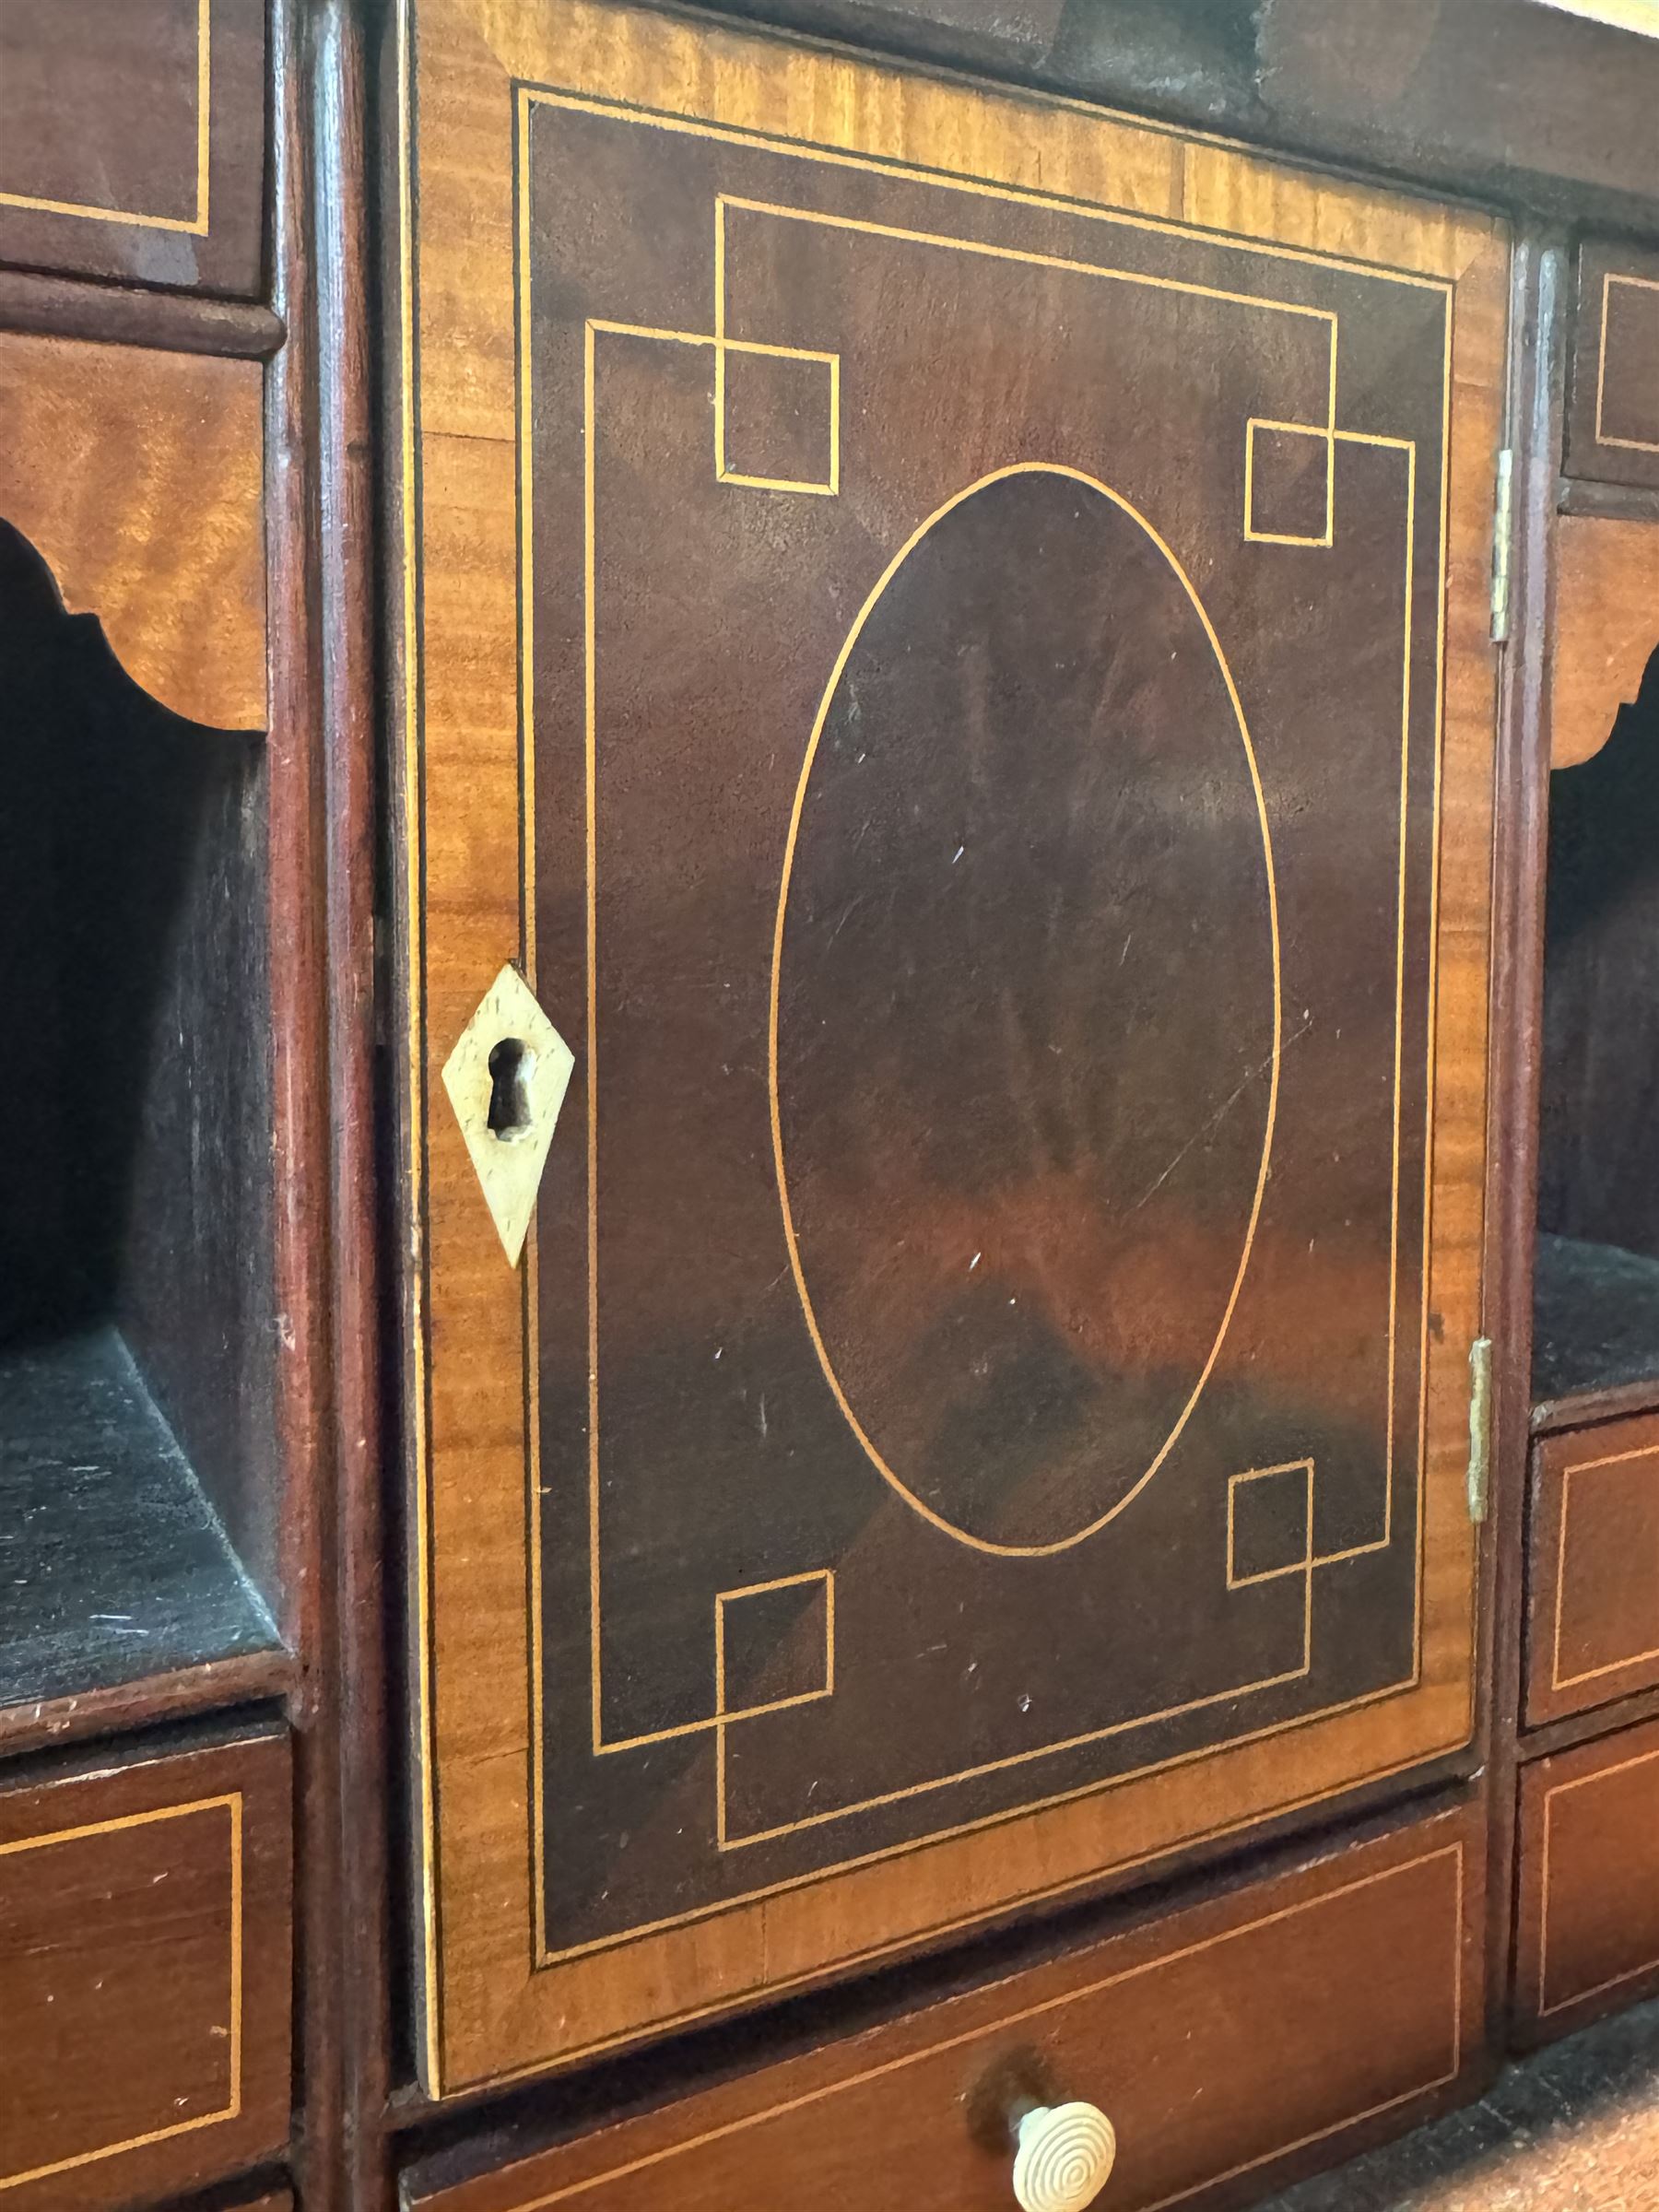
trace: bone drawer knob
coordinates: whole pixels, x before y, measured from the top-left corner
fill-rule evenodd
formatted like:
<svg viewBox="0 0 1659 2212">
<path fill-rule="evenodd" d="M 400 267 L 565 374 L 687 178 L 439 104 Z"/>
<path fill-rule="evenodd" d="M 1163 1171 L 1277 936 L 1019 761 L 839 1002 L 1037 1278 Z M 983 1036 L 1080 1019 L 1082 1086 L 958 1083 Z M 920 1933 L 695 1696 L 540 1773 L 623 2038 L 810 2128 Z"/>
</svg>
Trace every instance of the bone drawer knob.
<svg viewBox="0 0 1659 2212">
<path fill-rule="evenodd" d="M 1112 2123 L 1096 2106 L 1085 2101 L 1070 2101 L 1056 2105 L 1036 2105 L 1026 2110 L 1017 2123 L 1013 2183 L 1015 2196 L 1023 2212 L 1080 2212 L 1093 2203 L 1109 2178 L 1115 2161 L 1116 2139 Z"/>
</svg>

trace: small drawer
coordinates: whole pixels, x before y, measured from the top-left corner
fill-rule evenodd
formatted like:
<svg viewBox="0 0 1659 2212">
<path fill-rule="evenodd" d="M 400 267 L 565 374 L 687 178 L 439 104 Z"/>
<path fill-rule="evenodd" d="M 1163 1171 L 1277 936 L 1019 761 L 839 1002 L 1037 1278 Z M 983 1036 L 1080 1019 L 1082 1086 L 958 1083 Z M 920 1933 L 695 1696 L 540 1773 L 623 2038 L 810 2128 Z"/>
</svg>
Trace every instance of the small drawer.
<svg viewBox="0 0 1659 2212">
<path fill-rule="evenodd" d="M 11 0 L 0 9 L 0 260 L 17 266 L 254 297 L 261 289 L 265 145 L 265 0 Z"/>
<path fill-rule="evenodd" d="M 141 1752 L 0 1788 L 0 2197 L 9 2212 L 72 2212 L 163 2199 L 236 2172 L 285 2147 L 288 2133 L 291 1991 L 291 1789 L 288 1737 L 271 1733 L 159 1755 Z"/>
<path fill-rule="evenodd" d="M 1518 2041 L 1540 2041 L 1634 2001 L 1659 1987 L 1659 1723 L 1653 1722 L 1539 1759 L 1521 1771 L 1520 1862 L 1514 2012 Z"/>
<path fill-rule="evenodd" d="M 1632 486 L 1659 488 L 1659 254 L 1625 246 L 1586 242 L 1580 250 L 1566 428 L 1565 471 L 1571 476 Z"/>
<path fill-rule="evenodd" d="M 1246 2172 L 1265 2187 L 1292 2151 L 1302 2164 L 1330 2162 L 1371 2134 L 1406 2126 L 1451 2091 L 1480 2031 L 1483 1831 L 1472 1813 L 1460 1810 L 1376 1839 L 894 2019 L 867 2032 L 575 2136 L 494 2171 L 460 2181 L 435 2167 L 406 2175 L 403 2200 L 411 2212 L 523 2212 L 554 2205 L 579 2212 L 794 2211 L 1002 2212 L 1012 2204 L 1010 2148 L 987 2142 L 995 2084 L 1026 2085 L 1051 2101 L 1092 2100 L 1116 2129 L 1117 2161 L 1098 2199 L 1101 2212 L 1147 2212 Z"/>
<path fill-rule="evenodd" d="M 1535 1448 L 1531 1498 L 1524 1715 L 1529 1726 L 1586 1710 L 1659 1684 L 1659 1418 L 1644 1418 L 1547 1437 Z"/>
</svg>

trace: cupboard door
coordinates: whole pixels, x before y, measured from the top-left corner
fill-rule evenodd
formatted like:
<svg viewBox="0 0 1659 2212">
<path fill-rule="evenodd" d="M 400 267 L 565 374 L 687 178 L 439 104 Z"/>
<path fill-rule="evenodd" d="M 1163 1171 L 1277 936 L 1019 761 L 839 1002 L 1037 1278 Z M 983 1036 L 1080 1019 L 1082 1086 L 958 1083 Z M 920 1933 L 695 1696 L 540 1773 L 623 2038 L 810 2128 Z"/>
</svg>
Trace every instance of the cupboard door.
<svg viewBox="0 0 1659 2212">
<path fill-rule="evenodd" d="M 1478 1328 L 1493 668 L 1486 603 L 1508 257 L 1492 221 L 1308 177 L 1175 134 L 609 6 L 413 0 L 399 44 L 410 1314 L 428 2083 L 443 2088 L 576 2055 L 931 1939 L 1453 1751 L 1470 1735 L 1476 1544 L 1465 1507 L 1468 1347 Z"/>
</svg>

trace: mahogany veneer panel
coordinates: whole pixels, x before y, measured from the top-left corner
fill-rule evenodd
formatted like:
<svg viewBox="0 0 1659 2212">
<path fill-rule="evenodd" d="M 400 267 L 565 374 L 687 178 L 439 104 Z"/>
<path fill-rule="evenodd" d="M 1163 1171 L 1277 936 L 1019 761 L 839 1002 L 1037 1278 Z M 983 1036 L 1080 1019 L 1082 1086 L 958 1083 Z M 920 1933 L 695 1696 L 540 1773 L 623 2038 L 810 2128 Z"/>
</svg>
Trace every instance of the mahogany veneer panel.
<svg viewBox="0 0 1659 2212">
<path fill-rule="evenodd" d="M 1532 1725 L 1659 1685 L 1659 1416 L 1550 1436 L 1534 1447 L 1532 1481 L 1526 1675 L 1526 1719 Z"/>
<path fill-rule="evenodd" d="M 0 1792 L 0 2192 L 15 2212 L 68 2212 L 171 2195 L 253 2165 L 286 2145 L 290 2097 L 291 1762 L 287 1736 L 273 1733 L 168 1755 L 137 1752 Z"/>
<path fill-rule="evenodd" d="M 96 614 L 127 675 L 175 713 L 218 729 L 264 729 L 267 720 L 261 366 L 257 364 L 0 332 L 0 415 L 7 429 L 0 448 L 0 521 L 11 524 L 44 559 L 69 610 Z"/>
<path fill-rule="evenodd" d="M 405 11 L 406 439 L 406 922 L 416 1482 L 429 2086 L 446 2088 L 582 2053 L 809 1980 L 1461 1748 L 1470 1735 L 1476 1547 L 1465 1504 L 1469 1340 L 1478 1332 L 1493 676 L 1487 591 L 1508 240 L 1489 220 L 1319 181 L 1176 135 L 611 7 L 417 0 Z M 577 1058 L 521 1272 L 504 1251 L 447 1085 L 452 1053 L 512 962 Z"/>
<path fill-rule="evenodd" d="M 1578 290 L 1566 431 L 1566 470 L 1571 475 L 1615 483 L 1659 488 L 1659 254 L 1626 246 L 1586 243 L 1578 255 Z"/>
<path fill-rule="evenodd" d="M 1559 770 L 1588 760 L 1607 743 L 1621 708 L 1637 701 L 1650 661 L 1659 650 L 1659 522 L 1562 514 L 1556 523 L 1557 560 L 1555 618 L 1550 653 L 1551 767 Z"/>
<path fill-rule="evenodd" d="M 0 260 L 59 271 L 251 297 L 261 288 L 265 157 L 265 0 L 9 0 L 0 10 Z"/>
<path fill-rule="evenodd" d="M 1050 2096 L 1088 2098 L 1107 2112 L 1118 2131 L 1119 2160 L 1101 2202 L 1129 2212 L 1180 2201 L 1222 2178 L 1269 2171 L 1285 2153 L 1318 2143 L 1334 2158 L 1341 2132 L 1362 2123 L 1405 2126 L 1453 2084 L 1479 2031 L 1484 1837 L 1477 1817 L 1462 1811 L 1398 1832 L 1048 1962 L 837 2044 L 605 2127 L 459 2186 L 411 2175 L 404 2202 L 423 2212 L 841 2212 L 856 2204 L 911 2212 L 999 2212 L 1010 2200 L 1008 2158 L 970 2134 L 985 2124 L 977 2086 L 994 2071 L 1044 2084 Z"/>
<path fill-rule="evenodd" d="M 1565 2032 L 1597 2014 L 1634 2001 L 1659 1984 L 1659 1722 L 1652 1722 L 1546 1757 L 1524 1767 L 1521 1777 L 1519 1888 L 1513 2013 L 1520 2041 L 1536 2041 Z"/>
</svg>

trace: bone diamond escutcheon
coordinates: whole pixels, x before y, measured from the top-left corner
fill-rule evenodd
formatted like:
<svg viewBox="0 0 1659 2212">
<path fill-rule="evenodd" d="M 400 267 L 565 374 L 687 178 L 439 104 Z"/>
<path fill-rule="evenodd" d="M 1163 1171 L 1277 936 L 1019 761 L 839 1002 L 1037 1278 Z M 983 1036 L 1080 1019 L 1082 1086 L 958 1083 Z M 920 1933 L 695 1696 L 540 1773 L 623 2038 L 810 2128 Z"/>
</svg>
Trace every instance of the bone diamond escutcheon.
<svg viewBox="0 0 1659 2212">
<path fill-rule="evenodd" d="M 456 1042 L 443 1068 L 442 1078 L 462 1131 L 488 1206 L 511 1265 L 519 1265 L 546 1161 L 574 1064 L 573 1056 L 515 966 L 504 965 Z"/>
</svg>

